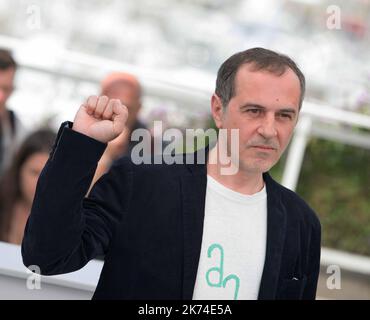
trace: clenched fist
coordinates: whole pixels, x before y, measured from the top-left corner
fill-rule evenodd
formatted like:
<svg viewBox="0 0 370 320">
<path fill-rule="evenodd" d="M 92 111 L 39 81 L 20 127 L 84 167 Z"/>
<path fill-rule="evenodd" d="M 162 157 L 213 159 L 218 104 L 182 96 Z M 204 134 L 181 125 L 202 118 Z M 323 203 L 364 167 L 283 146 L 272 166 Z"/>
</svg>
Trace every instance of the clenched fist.
<svg viewBox="0 0 370 320">
<path fill-rule="evenodd" d="M 104 143 L 107 143 L 117 137 L 123 132 L 128 116 L 128 112 L 127 107 L 123 105 L 118 99 L 110 99 L 106 96 L 91 96 L 87 99 L 86 103 L 81 105 L 75 117 L 72 129 Z"/>
</svg>

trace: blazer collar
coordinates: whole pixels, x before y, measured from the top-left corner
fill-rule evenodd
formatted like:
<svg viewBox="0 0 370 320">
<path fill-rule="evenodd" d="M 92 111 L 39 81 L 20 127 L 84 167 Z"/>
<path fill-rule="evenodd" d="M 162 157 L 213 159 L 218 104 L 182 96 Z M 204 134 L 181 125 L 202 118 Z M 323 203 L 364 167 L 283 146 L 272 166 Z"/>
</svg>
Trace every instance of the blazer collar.
<svg viewBox="0 0 370 320">
<path fill-rule="evenodd" d="M 286 213 L 284 205 L 282 204 L 280 190 L 281 190 L 281 186 L 273 180 L 268 173 L 264 173 L 263 175 L 266 186 L 267 198 L 267 231 L 266 250 L 265 261 L 258 298 L 260 300 L 268 300 L 275 299 L 278 282 L 279 278 L 281 261 L 284 245 L 286 230 Z"/>
<path fill-rule="evenodd" d="M 189 172 L 181 177 L 181 185 L 183 217 L 184 256 L 183 285 L 183 299 L 191 301 L 195 284 L 201 250 L 204 216 L 207 179 L 206 161 L 202 161 L 199 157 L 201 164 L 195 159 L 194 164 L 185 164 Z M 267 229 L 266 252 L 264 267 L 259 292 L 258 299 L 274 299 L 276 295 L 276 291 L 279 278 L 281 260 L 285 237 L 286 225 L 286 214 L 284 206 L 281 202 L 280 189 L 280 185 L 275 182 L 268 173 L 264 173 L 263 176 L 266 186 L 267 198 Z M 208 147 L 195 153 L 204 152 L 205 160 L 207 159 L 209 149 Z"/>
<path fill-rule="evenodd" d="M 186 155 L 186 167 L 188 170 L 185 175 L 181 175 L 181 185 L 183 217 L 183 235 L 184 239 L 183 246 L 184 258 L 183 271 L 183 299 L 188 300 L 192 299 L 196 278 L 201 250 L 204 217 L 205 203 L 207 179 L 206 165 L 208 154 L 208 147 L 193 154 Z M 198 155 L 205 158 L 197 158 Z M 203 155 L 198 153 L 203 151 Z M 191 160 L 194 155 L 194 161 Z"/>
</svg>

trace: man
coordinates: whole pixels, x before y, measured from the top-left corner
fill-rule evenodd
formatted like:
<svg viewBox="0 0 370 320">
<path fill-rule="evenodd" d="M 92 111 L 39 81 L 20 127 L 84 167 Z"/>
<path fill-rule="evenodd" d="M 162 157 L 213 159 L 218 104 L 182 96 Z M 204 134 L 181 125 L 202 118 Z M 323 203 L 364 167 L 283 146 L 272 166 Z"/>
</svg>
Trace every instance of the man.
<svg viewBox="0 0 370 320">
<path fill-rule="evenodd" d="M 224 130 L 231 136 L 231 129 L 239 129 L 239 153 L 232 155 L 234 167 L 238 168 L 235 174 L 222 175 L 222 162 L 214 161 L 217 152 L 230 154 L 233 141 L 219 139 L 215 147 L 207 152 L 207 163 L 163 164 L 134 165 L 130 158 L 124 158 L 96 183 L 88 199 L 84 196 L 106 144 L 122 132 L 128 116 L 127 108 L 118 101 L 102 97 L 90 97 L 77 113 L 73 123 L 63 125 L 50 158 L 40 177 L 32 212 L 28 222 L 22 247 L 24 265 L 38 265 L 45 276 L 78 270 L 98 254 L 105 253 L 105 264 L 93 298 L 100 299 L 315 299 L 320 259 L 320 224 L 315 214 L 304 201 L 293 192 L 276 183 L 267 172 L 278 160 L 292 136 L 304 95 L 305 79 L 301 72 L 290 58 L 262 48 L 254 48 L 235 54 L 224 62 L 218 73 L 215 92 L 211 101 L 212 114 L 218 128 Z"/>
<path fill-rule="evenodd" d="M 117 137 L 108 143 L 107 147 L 98 164 L 92 183 L 92 185 L 105 173 L 107 172 L 114 161 L 125 155 L 130 155 L 132 150 L 139 141 L 132 141 L 130 138 L 132 132 L 137 129 L 147 129 L 145 125 L 138 119 L 138 115 L 141 109 L 142 103 L 142 91 L 141 86 L 137 78 L 131 74 L 123 72 L 114 72 L 107 75 L 101 82 L 101 94 L 111 99 L 117 99 L 129 109 L 128 118 L 123 132 Z"/>
<path fill-rule="evenodd" d="M 17 146 L 24 135 L 24 129 L 19 120 L 13 111 L 8 109 L 6 105 L 8 99 L 12 94 L 14 87 L 14 79 L 17 65 L 10 53 L 6 50 L 0 49 L 0 173 L 4 171 L 5 168 L 9 163 Z"/>
</svg>

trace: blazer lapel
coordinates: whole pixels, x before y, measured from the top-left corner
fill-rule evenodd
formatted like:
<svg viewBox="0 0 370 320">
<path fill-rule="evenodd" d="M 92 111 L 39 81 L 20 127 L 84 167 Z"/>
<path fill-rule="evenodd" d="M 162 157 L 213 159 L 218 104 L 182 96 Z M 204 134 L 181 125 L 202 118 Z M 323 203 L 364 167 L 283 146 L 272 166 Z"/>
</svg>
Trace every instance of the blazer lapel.
<svg viewBox="0 0 370 320">
<path fill-rule="evenodd" d="M 279 277 L 281 260 L 284 244 L 286 229 L 286 214 L 285 209 L 280 200 L 280 194 L 278 189 L 274 182 L 268 173 L 264 173 L 264 179 L 266 184 L 267 196 L 267 232 L 266 255 L 264 267 L 260 287 L 258 299 L 261 300 L 266 300 L 275 299 Z"/>
<path fill-rule="evenodd" d="M 186 165 L 188 173 L 181 177 L 181 183 L 183 223 L 183 231 L 184 241 L 183 246 L 184 258 L 183 283 L 183 299 L 191 301 L 195 284 L 201 249 L 203 230 L 205 204 L 206 188 L 207 183 L 206 168 L 206 164 L 195 164 L 193 165 Z"/>
</svg>

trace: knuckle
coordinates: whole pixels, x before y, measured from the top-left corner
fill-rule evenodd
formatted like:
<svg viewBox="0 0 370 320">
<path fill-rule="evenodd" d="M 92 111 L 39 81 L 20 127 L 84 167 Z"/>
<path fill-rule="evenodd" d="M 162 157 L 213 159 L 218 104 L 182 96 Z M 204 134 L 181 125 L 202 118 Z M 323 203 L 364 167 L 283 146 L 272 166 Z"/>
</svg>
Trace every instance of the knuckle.
<svg viewBox="0 0 370 320">
<path fill-rule="evenodd" d="M 87 103 L 86 103 L 88 107 L 94 107 L 96 103 L 96 98 L 98 97 L 94 96 L 89 96 L 87 100 Z"/>
</svg>

